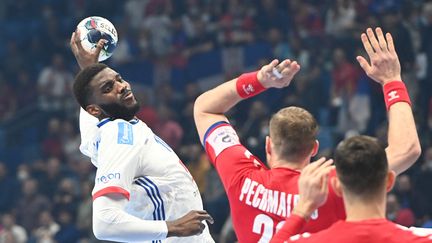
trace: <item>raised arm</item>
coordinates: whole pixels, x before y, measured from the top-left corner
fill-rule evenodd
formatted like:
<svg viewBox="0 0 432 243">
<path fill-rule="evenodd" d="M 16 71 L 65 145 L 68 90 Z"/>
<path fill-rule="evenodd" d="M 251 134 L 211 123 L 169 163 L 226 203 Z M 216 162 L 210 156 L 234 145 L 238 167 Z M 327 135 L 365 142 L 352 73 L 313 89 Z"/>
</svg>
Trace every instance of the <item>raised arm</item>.
<svg viewBox="0 0 432 243">
<path fill-rule="evenodd" d="M 381 28 L 375 28 L 376 36 L 371 28 L 368 28 L 366 33 L 362 33 L 361 38 L 364 47 L 369 57 L 369 63 L 363 56 L 358 56 L 357 59 L 361 66 L 369 77 L 382 85 L 388 113 L 389 128 L 388 129 L 388 145 L 386 152 L 390 168 L 399 174 L 406 170 L 417 160 L 421 153 L 421 149 L 413 116 L 409 97 L 405 87 L 401 79 L 401 67 L 394 45 L 392 37 L 390 33 L 383 34 Z"/>
<path fill-rule="evenodd" d="M 295 74 L 299 71 L 300 66 L 297 62 L 289 60 L 285 60 L 279 64 L 278 60 L 273 60 L 272 62 L 264 66 L 257 72 L 244 74 L 239 77 L 224 83 L 211 90 L 208 91 L 199 96 L 195 102 L 194 109 L 194 116 L 195 122 L 201 142 L 203 139 L 205 133 L 210 126 L 219 121 L 227 121 L 227 117 L 223 114 L 229 110 L 241 100 L 255 95 L 270 87 L 280 88 L 287 87 L 290 83 Z"/>
</svg>

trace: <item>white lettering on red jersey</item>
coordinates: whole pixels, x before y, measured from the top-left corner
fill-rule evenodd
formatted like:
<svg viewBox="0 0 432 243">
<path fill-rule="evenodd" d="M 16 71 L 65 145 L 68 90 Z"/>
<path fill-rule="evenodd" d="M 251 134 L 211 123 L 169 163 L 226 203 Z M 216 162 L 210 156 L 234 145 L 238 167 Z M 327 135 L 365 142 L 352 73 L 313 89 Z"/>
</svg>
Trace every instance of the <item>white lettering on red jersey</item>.
<svg viewBox="0 0 432 243">
<path fill-rule="evenodd" d="M 298 179 L 301 172 L 285 168 L 275 168 L 270 170 L 241 144 L 234 129 L 227 122 L 217 122 L 209 128 L 204 137 L 204 146 L 211 161 L 217 170 L 228 196 L 234 228 L 239 242 L 269 242 L 276 231 L 282 227 L 286 217 L 290 215 L 292 209 L 298 200 Z M 342 201 L 331 188 L 326 204 L 319 208 L 305 227 L 305 231 L 315 232 L 326 228 L 338 220 L 346 218 Z"/>
</svg>

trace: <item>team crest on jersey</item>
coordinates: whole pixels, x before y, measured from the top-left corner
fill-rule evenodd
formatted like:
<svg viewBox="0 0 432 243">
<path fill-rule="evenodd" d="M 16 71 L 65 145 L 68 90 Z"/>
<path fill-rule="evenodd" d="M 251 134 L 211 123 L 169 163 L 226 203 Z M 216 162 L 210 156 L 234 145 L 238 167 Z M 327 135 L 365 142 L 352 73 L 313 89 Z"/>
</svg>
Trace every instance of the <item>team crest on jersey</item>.
<svg viewBox="0 0 432 243">
<path fill-rule="evenodd" d="M 124 122 L 120 122 L 122 123 L 118 123 L 118 144 L 125 144 L 132 145 L 133 143 L 133 136 L 132 125 L 128 123 Z"/>
<path fill-rule="evenodd" d="M 240 144 L 239 139 L 234 129 L 230 126 L 226 125 L 227 126 L 221 126 L 212 131 L 210 135 L 208 137 L 206 141 L 208 142 L 213 149 L 215 153 L 215 156 L 217 156 L 225 149 L 232 146 Z"/>
</svg>

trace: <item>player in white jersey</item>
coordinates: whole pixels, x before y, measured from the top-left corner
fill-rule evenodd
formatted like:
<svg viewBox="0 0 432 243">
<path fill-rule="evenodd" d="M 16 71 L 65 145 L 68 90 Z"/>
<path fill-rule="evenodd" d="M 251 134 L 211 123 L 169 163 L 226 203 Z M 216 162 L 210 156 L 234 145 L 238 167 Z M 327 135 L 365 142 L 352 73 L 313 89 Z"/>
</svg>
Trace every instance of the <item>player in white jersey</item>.
<svg viewBox="0 0 432 243">
<path fill-rule="evenodd" d="M 134 96 L 128 83 L 116 72 L 104 64 L 100 64 L 96 61 L 103 43 L 99 41 L 98 48 L 93 52 L 86 52 L 80 45 L 78 34 L 74 33 L 71 39 L 71 48 L 82 70 L 76 77 L 73 89 L 75 97 L 82 108 L 80 112 L 81 152 L 91 158 L 92 163 L 97 167 L 95 186 L 92 193 L 93 197 L 93 231 L 98 239 L 115 241 L 138 242 L 214 242 L 206 225 L 205 220 L 212 222 L 212 218 L 203 209 L 202 200 L 196 184 L 191 176 L 176 154 L 167 144 L 154 134 L 146 124 L 134 117 L 140 106 Z"/>
</svg>

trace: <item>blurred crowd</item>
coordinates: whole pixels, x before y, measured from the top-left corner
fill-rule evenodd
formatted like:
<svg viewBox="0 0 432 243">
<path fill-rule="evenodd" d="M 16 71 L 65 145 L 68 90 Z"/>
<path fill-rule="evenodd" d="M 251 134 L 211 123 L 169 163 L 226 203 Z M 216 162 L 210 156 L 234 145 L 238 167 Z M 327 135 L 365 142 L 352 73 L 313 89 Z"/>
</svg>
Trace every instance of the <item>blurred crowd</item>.
<svg viewBox="0 0 432 243">
<path fill-rule="evenodd" d="M 363 55 L 359 34 L 368 27 L 381 26 L 384 31 L 392 33 L 402 66 L 403 78 L 410 92 L 423 152 L 419 160 L 410 170 L 398 177 L 395 188 L 388 194 L 387 217 L 400 224 L 410 226 L 432 227 L 432 87 L 432 1 L 420 0 L 145 0 L 73 0 L 67 1 L 45 0 L 1 0 L 0 5 L 0 146 L 0 242 L 96 242 L 91 230 L 91 191 L 93 187 L 95 167 L 79 151 L 78 107 L 73 98 L 71 87 L 78 68 L 69 48 L 69 39 L 79 21 L 88 16 L 102 16 L 113 22 L 119 33 L 119 44 L 108 64 L 121 71 L 124 78 L 130 81 L 142 106 L 138 116 L 177 152 L 195 178 L 203 197 L 205 208 L 216 220 L 211 230 L 217 242 L 230 242 L 226 222 L 229 217 L 228 202 L 217 175 L 207 159 L 195 130 L 192 113 L 194 99 L 204 90 L 247 71 L 257 69 L 274 58 L 298 60 L 302 69 L 290 87 L 283 90 L 271 90 L 253 99 L 242 102 L 229 115 L 243 142 L 250 150 L 264 160 L 264 144 L 268 121 L 272 113 L 285 106 L 294 105 L 304 107 L 316 117 L 320 125 L 320 155 L 331 156 L 333 147 L 343 138 L 357 134 L 366 134 L 378 137 L 385 145 L 387 127 L 385 109 L 381 89 L 362 72 L 355 59 L 356 55 Z"/>
</svg>

